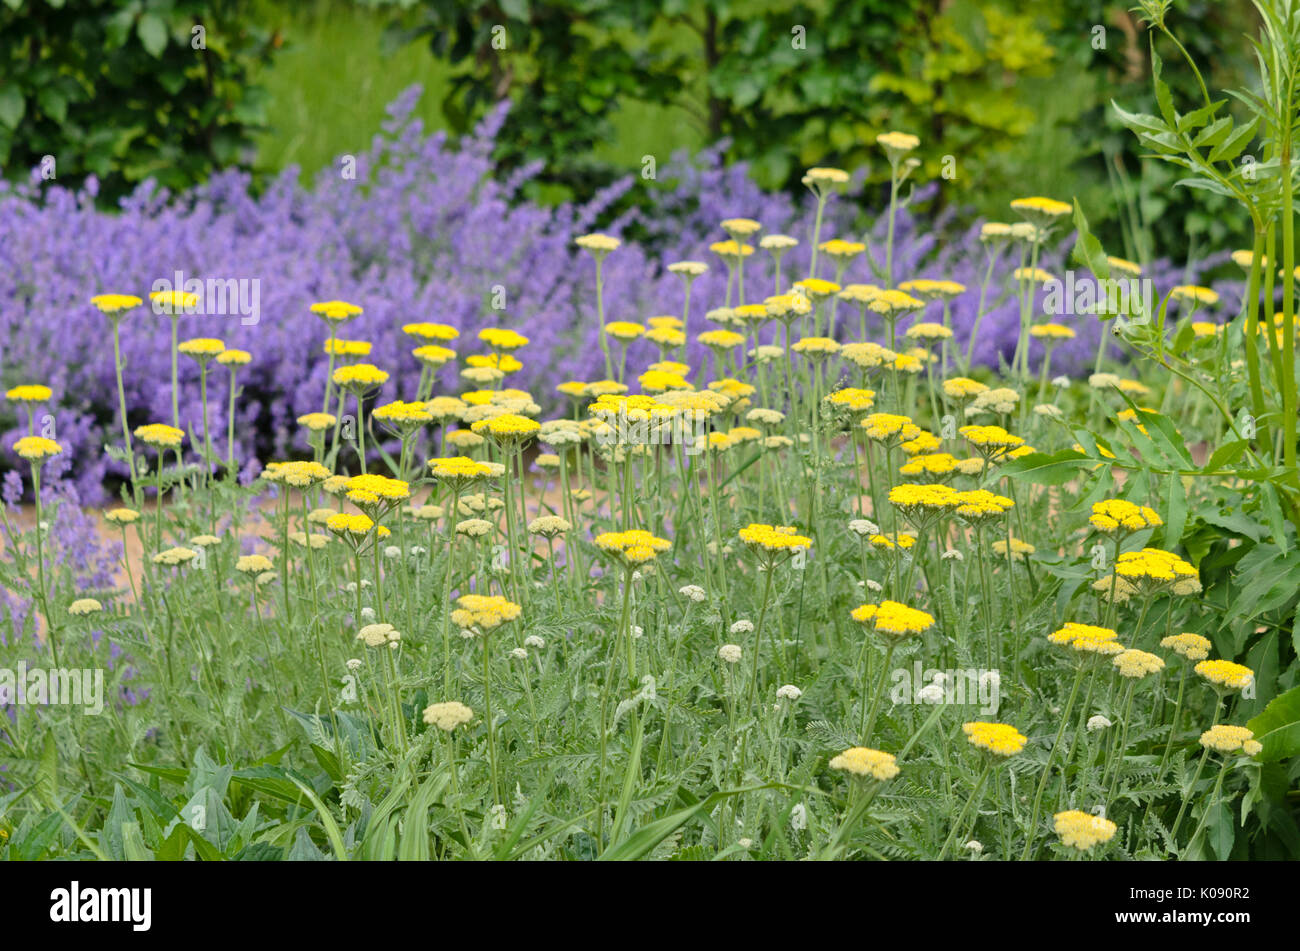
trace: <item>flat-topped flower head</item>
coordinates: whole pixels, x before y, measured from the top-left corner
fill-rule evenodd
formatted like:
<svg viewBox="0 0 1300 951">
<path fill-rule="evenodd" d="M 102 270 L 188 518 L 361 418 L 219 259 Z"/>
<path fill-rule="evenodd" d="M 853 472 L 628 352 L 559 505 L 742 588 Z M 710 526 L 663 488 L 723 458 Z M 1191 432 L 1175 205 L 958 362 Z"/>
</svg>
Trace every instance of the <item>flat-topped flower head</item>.
<svg viewBox="0 0 1300 951">
<path fill-rule="evenodd" d="M 408 435 L 426 424 L 434 421 L 434 417 L 424 402 L 408 402 L 399 400 L 375 408 L 372 412 L 373 417 L 395 432 Z"/>
<path fill-rule="evenodd" d="M 397 502 L 410 498 L 410 486 L 407 482 L 375 474 L 363 474 L 350 477 L 347 481 L 345 488 L 348 493 L 360 492 L 369 493 L 386 502 Z"/>
<path fill-rule="evenodd" d="M 1149 674 L 1158 672 L 1166 667 L 1164 661 L 1156 655 L 1136 649 L 1128 649 L 1113 657 L 1112 662 L 1122 677 L 1133 679 L 1139 679 Z"/>
<path fill-rule="evenodd" d="M 1219 295 L 1214 291 L 1205 287 L 1194 285 L 1179 285 L 1172 289 L 1170 296 L 1173 300 L 1194 305 L 1207 306 L 1212 306 L 1219 301 Z"/>
<path fill-rule="evenodd" d="M 312 412 L 298 417 L 296 422 L 313 432 L 321 432 L 335 425 L 337 419 L 333 414 L 321 412 Z"/>
<path fill-rule="evenodd" d="M 85 598 L 74 600 L 68 607 L 68 613 L 73 616 L 86 616 L 92 614 L 101 612 L 103 608 L 101 602 L 93 598 Z"/>
<path fill-rule="evenodd" d="M 1049 642 L 1059 646 L 1065 646 L 1081 653 L 1093 653 L 1108 656 L 1117 655 L 1125 649 L 1117 640 L 1117 632 L 1109 628 L 1068 621 L 1062 628 L 1048 635 Z"/>
<path fill-rule="evenodd" d="M 727 240 L 713 243 L 709 245 L 709 250 L 729 261 L 733 260 L 737 261 L 754 253 L 753 246 L 741 243 L 735 240 Z"/>
<path fill-rule="evenodd" d="M 873 342 L 855 342 L 842 345 L 840 353 L 841 357 L 861 369 L 869 370 L 892 364 L 899 357 L 896 352 Z"/>
<path fill-rule="evenodd" d="M 929 342 L 951 339 L 954 333 L 948 328 L 939 323 L 931 322 L 919 322 L 909 327 L 905 334 L 908 339 Z"/>
<path fill-rule="evenodd" d="M 849 173 L 842 169 L 831 167 L 814 167 L 808 169 L 802 178 L 804 185 L 825 187 L 829 186 L 846 185 L 850 179 Z"/>
<path fill-rule="evenodd" d="M 469 594 L 457 598 L 458 609 L 451 612 L 451 621 L 464 631 L 488 632 L 520 617 L 523 609 L 520 605 L 501 596 L 489 596 Z"/>
<path fill-rule="evenodd" d="M 530 342 L 529 338 L 513 330 L 502 328 L 486 328 L 479 331 L 478 338 L 492 348 L 501 351 L 512 351 L 522 348 Z"/>
<path fill-rule="evenodd" d="M 140 512 L 132 509 L 119 507 L 110 510 L 104 513 L 105 520 L 115 525 L 124 526 L 138 521 L 140 517 Z"/>
<path fill-rule="evenodd" d="M 713 330 L 702 332 L 696 336 L 697 341 L 717 351 L 731 349 L 743 345 L 746 341 L 746 337 L 742 334 L 728 330 Z"/>
<path fill-rule="evenodd" d="M 927 518 L 956 509 L 958 492 L 948 485 L 941 483 L 925 483 L 919 484 L 905 483 L 893 487 L 888 494 L 888 501 L 910 518 Z"/>
<path fill-rule="evenodd" d="M 511 413 L 505 413 L 490 418 L 477 421 L 471 425 L 471 431 L 480 434 L 486 434 L 501 443 L 519 443 L 537 434 L 541 428 L 539 423 L 527 417 Z"/>
<path fill-rule="evenodd" d="M 1112 269 L 1122 272 L 1131 276 L 1140 276 L 1143 272 L 1142 267 L 1138 264 L 1134 262 L 1114 256 L 1107 255 L 1107 261 Z"/>
<path fill-rule="evenodd" d="M 1018 212 L 1029 221 L 1034 223 L 1059 218 L 1072 213 L 1073 209 L 1072 204 L 1040 196 L 1033 196 L 1012 200 L 1009 207 Z"/>
<path fill-rule="evenodd" d="M 207 361 L 221 354 L 225 349 L 225 345 L 222 340 L 215 338 L 192 338 L 179 343 L 177 347 L 178 352 L 194 357 L 202 365 L 206 365 Z"/>
<path fill-rule="evenodd" d="M 236 560 L 235 571 L 245 574 L 257 575 L 275 569 L 272 561 L 264 555 L 259 554 L 243 555 Z"/>
<path fill-rule="evenodd" d="M 783 234 L 769 234 L 762 237 L 759 242 L 759 247 L 777 255 L 798 245 L 798 240 L 791 236 Z"/>
<path fill-rule="evenodd" d="M 349 357 L 366 357 L 371 353 L 372 344 L 366 341 L 350 340 L 335 337 L 326 340 L 323 345 L 323 352 L 329 355 Z"/>
<path fill-rule="evenodd" d="M 921 428 L 912 422 L 911 418 L 903 415 L 883 413 L 872 413 L 863 418 L 860 425 L 869 439 L 879 442 L 898 442 L 916 439 L 922 432 Z"/>
<path fill-rule="evenodd" d="M 1021 398 L 1015 390 L 1005 387 L 985 389 L 977 393 L 972 403 L 965 408 L 965 416 L 977 416 L 982 413 L 988 413 L 1005 415 L 1014 412 Z"/>
<path fill-rule="evenodd" d="M 1055 343 L 1076 338 L 1076 334 L 1073 329 L 1062 324 L 1050 322 L 1030 327 L 1030 335 L 1043 341 L 1045 345 L 1051 346 Z"/>
<path fill-rule="evenodd" d="M 1200 744 L 1207 749 L 1223 753 L 1240 752 L 1251 757 L 1262 751 L 1262 744 L 1254 738 L 1254 732 L 1245 727 L 1220 724 L 1214 726 L 1202 733 L 1199 740 Z"/>
<path fill-rule="evenodd" d="M 216 356 L 216 362 L 221 365 L 233 368 L 251 363 L 252 357 L 251 353 L 246 350 L 231 348 L 224 350 Z"/>
<path fill-rule="evenodd" d="M 639 529 L 625 531 L 601 533 L 595 537 L 594 544 L 600 549 L 620 560 L 628 567 L 654 560 L 662 552 L 669 551 L 672 542 L 655 536 L 648 531 Z"/>
<path fill-rule="evenodd" d="M 1255 675 L 1251 669 L 1243 665 L 1220 659 L 1204 660 L 1195 665 L 1194 672 L 1216 687 L 1228 691 L 1237 691 L 1242 690 L 1254 683 Z"/>
<path fill-rule="evenodd" d="M 993 425 L 967 425 L 959 428 L 958 432 L 973 446 L 983 454 L 993 456 L 1024 445 L 1024 438 L 1008 433 L 1003 427 Z"/>
<path fill-rule="evenodd" d="M 902 638 L 921 634 L 933 627 L 935 620 L 933 616 L 926 612 L 891 600 L 885 600 L 878 604 L 863 604 L 851 612 L 852 620 L 870 628 L 876 632 L 891 637 Z"/>
<path fill-rule="evenodd" d="M 378 648 L 399 642 L 402 636 L 391 623 L 374 623 L 361 627 L 355 639 L 363 642 L 367 647 Z"/>
<path fill-rule="evenodd" d="M 174 449 L 179 447 L 185 435 L 184 430 L 165 424 L 156 423 L 143 425 L 134 429 L 134 435 L 143 442 L 157 449 Z"/>
<path fill-rule="evenodd" d="M 975 523 L 993 519 L 1003 515 L 1015 505 L 1012 499 L 983 489 L 958 491 L 955 498 L 956 506 L 954 510 L 957 515 L 970 522 Z"/>
<path fill-rule="evenodd" d="M 839 343 L 832 338 L 824 337 L 806 337 L 792 344 L 791 350 L 804 356 L 815 359 L 823 359 L 836 353 L 840 348 Z"/>
<path fill-rule="evenodd" d="M 912 548 L 916 543 L 917 539 L 916 535 L 910 532 L 880 533 L 871 533 L 867 539 L 873 548 L 881 550 L 904 550 Z"/>
<path fill-rule="evenodd" d="M 423 722 L 449 733 L 459 726 L 471 721 L 473 717 L 473 711 L 469 706 L 457 701 L 449 701 L 431 704 L 424 709 L 422 715 Z"/>
<path fill-rule="evenodd" d="M 355 393 L 362 393 L 380 386 L 388 380 L 390 374 L 371 364 L 361 363 L 335 369 L 332 376 L 334 384 Z"/>
<path fill-rule="evenodd" d="M 172 290 L 150 292 L 148 296 L 154 313 L 172 315 L 192 314 L 196 312 L 199 302 L 199 297 L 196 293 Z"/>
<path fill-rule="evenodd" d="M 810 314 L 813 309 L 813 304 L 809 297 L 799 291 L 766 297 L 762 303 L 771 317 L 781 321 L 787 325 L 800 317 Z"/>
<path fill-rule="evenodd" d="M 843 771 L 855 776 L 883 781 L 887 781 L 898 775 L 899 768 L 893 755 L 874 749 L 863 747 L 852 747 L 837 755 L 829 761 L 829 767 L 836 770 Z"/>
<path fill-rule="evenodd" d="M 771 525 L 762 523 L 752 523 L 738 531 L 738 536 L 743 543 L 753 551 L 768 554 L 784 554 L 810 549 L 813 543 L 811 538 L 800 534 L 794 526 Z"/>
<path fill-rule="evenodd" d="M 744 218 L 730 218 L 722 221 L 719 226 L 733 238 L 739 240 L 754 234 L 761 230 L 762 224 L 754 219 Z"/>
<path fill-rule="evenodd" d="M 100 294 L 92 297 L 89 302 L 107 316 L 119 319 L 128 311 L 142 305 L 142 299 L 136 296 L 120 294 Z"/>
<path fill-rule="evenodd" d="M 333 475 L 323 464 L 312 461 L 292 461 L 281 463 L 270 463 L 263 474 L 268 480 L 298 488 L 305 488 L 320 484 Z"/>
<path fill-rule="evenodd" d="M 864 243 L 838 239 L 829 239 L 819 245 L 819 250 L 831 257 L 842 262 L 846 262 L 865 252 L 866 247 Z"/>
<path fill-rule="evenodd" d="M 1056 279 L 1051 273 L 1041 268 L 1019 267 L 1013 271 L 1013 279 L 1019 282 L 1026 283 L 1032 283 L 1047 284 L 1052 282 Z"/>
<path fill-rule="evenodd" d="M 1015 561 L 1024 561 L 1027 556 L 1036 553 L 1036 547 L 1018 538 L 1011 537 L 1011 558 Z M 995 554 L 1003 557 L 1007 557 L 1007 539 L 998 539 L 993 541 L 990 547 Z"/>
<path fill-rule="evenodd" d="M 403 333 L 416 338 L 428 341 L 440 341 L 445 342 L 457 339 L 460 334 L 459 330 L 448 324 L 433 322 L 415 322 L 404 324 L 401 329 Z"/>
<path fill-rule="evenodd" d="M 869 389 L 853 387 L 846 387 L 837 390 L 828 395 L 825 399 L 828 404 L 851 414 L 858 414 L 865 413 L 873 407 L 874 403 L 875 391 Z M 752 410 L 751 415 L 756 412 L 776 412 L 769 410 Z M 775 423 L 782 422 L 778 418 Z"/>
<path fill-rule="evenodd" d="M 1006 724 L 981 722 L 968 722 L 963 724 L 962 729 L 971 745 L 1001 757 L 1011 757 L 1023 751 L 1028 739 L 1014 727 Z"/>
<path fill-rule="evenodd" d="M 179 566 L 187 563 L 196 557 L 196 553 L 193 549 L 185 547 L 172 547 L 152 556 L 152 563 L 167 566 Z"/>
<path fill-rule="evenodd" d="M 895 318 L 901 315 L 922 309 L 925 305 L 924 301 L 902 291 L 893 289 L 886 289 L 874 295 L 866 304 L 866 308 L 887 318 Z"/>
<path fill-rule="evenodd" d="M 62 452 L 62 446 L 55 440 L 38 436 L 24 436 L 15 441 L 12 447 L 15 453 L 21 458 L 33 463 L 42 463 L 47 459 Z"/>
<path fill-rule="evenodd" d="M 347 538 L 355 541 L 367 536 L 375 526 L 374 520 L 363 514 L 336 513 L 327 519 L 326 526 L 328 530 L 341 538 Z"/>
<path fill-rule="evenodd" d="M 534 519 L 528 524 L 528 533 L 550 539 L 563 534 L 571 530 L 572 524 L 566 519 L 560 516 L 544 515 Z"/>
<path fill-rule="evenodd" d="M 956 281 L 922 278 L 902 282 L 898 285 L 898 289 L 913 296 L 928 300 L 940 300 L 957 296 L 967 291 L 967 286 Z"/>
<path fill-rule="evenodd" d="M 1143 585 L 1149 588 L 1162 587 L 1171 587 L 1174 594 L 1191 594 L 1199 592 L 1200 586 L 1196 568 L 1173 553 L 1157 549 L 1145 548 L 1140 551 L 1121 553 L 1115 562 L 1115 573 L 1135 584 Z"/>
<path fill-rule="evenodd" d="M 603 233 L 596 232 L 583 235 L 575 239 L 574 243 L 579 247 L 590 252 L 599 259 L 621 246 L 621 240 Z"/>
<path fill-rule="evenodd" d="M 630 321 L 615 321 L 604 324 L 604 332 L 608 335 L 622 342 L 630 342 L 646 334 L 646 327 L 642 324 Z"/>
<path fill-rule="evenodd" d="M 1160 646 L 1173 651 L 1186 659 L 1196 661 L 1207 659 L 1212 646 L 1211 641 L 1200 634 L 1185 632 L 1161 638 Z"/>
<path fill-rule="evenodd" d="M 1117 830 L 1116 824 L 1105 818 L 1078 810 L 1069 810 L 1058 813 L 1054 816 L 1054 827 L 1063 845 L 1081 851 L 1088 851 L 1097 845 L 1106 843 L 1112 838 Z"/>
<path fill-rule="evenodd" d="M 842 289 L 840 285 L 832 281 L 818 278 L 807 278 L 793 283 L 792 288 L 810 300 L 815 302 L 829 297 L 837 293 Z"/>
<path fill-rule="evenodd" d="M 689 281 L 699 277 L 708 271 L 708 263 L 692 260 L 685 260 L 671 263 L 667 267 L 668 272 L 678 275 Z"/>
<path fill-rule="evenodd" d="M 362 307 L 338 299 L 314 303 L 309 308 L 310 312 L 321 318 L 331 325 L 338 325 L 344 323 L 358 316 L 364 312 Z"/>
<path fill-rule="evenodd" d="M 648 370 L 638 376 L 638 382 L 642 390 L 649 394 L 656 394 L 675 389 L 689 390 L 693 388 L 692 384 L 681 375 L 677 373 L 652 370 Z"/>
<path fill-rule="evenodd" d="M 920 139 L 914 135 L 898 131 L 889 131 L 876 135 L 876 142 L 892 156 L 904 154 L 917 148 L 920 144 Z"/>
<path fill-rule="evenodd" d="M 1097 530 L 1110 534 L 1120 534 L 1139 531 L 1149 527 L 1156 527 L 1163 524 L 1161 518 L 1153 509 L 1120 499 L 1111 499 L 1094 503 L 1089 521 Z"/>
<path fill-rule="evenodd" d="M 47 386 L 36 384 L 28 384 L 14 387 L 5 392 L 5 397 L 12 401 L 26 403 L 39 403 L 49 401 L 52 397 L 52 390 Z"/>
</svg>

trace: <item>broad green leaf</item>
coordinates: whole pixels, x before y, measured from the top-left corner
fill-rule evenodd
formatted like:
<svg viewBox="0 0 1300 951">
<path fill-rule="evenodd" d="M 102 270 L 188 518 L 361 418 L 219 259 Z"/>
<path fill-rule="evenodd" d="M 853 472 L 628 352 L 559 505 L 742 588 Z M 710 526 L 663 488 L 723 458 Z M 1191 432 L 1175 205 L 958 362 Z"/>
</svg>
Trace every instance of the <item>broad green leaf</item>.
<svg viewBox="0 0 1300 951">
<path fill-rule="evenodd" d="M 1089 459 L 1071 449 L 1050 454 L 1032 453 L 1010 461 L 999 467 L 997 471 L 999 475 L 1022 481 L 1043 485 L 1060 485 L 1078 476 L 1082 470 L 1096 465 L 1095 460 Z"/>
<path fill-rule="evenodd" d="M 1300 755 L 1300 687 L 1295 687 L 1272 700 L 1261 713 L 1246 724 L 1264 748 L 1256 758 L 1262 762 L 1272 762 Z"/>
<path fill-rule="evenodd" d="M 155 58 L 159 58 L 167 45 L 168 35 L 166 24 L 158 15 L 151 13 L 143 13 L 137 23 L 137 34 L 146 51 Z"/>
</svg>

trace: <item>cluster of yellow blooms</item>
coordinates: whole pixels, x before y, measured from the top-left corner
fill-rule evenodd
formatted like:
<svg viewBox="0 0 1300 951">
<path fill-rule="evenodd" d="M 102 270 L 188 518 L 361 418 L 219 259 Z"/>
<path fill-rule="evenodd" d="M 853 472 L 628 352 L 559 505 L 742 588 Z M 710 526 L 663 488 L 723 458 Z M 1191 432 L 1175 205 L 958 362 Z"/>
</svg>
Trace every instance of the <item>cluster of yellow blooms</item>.
<svg viewBox="0 0 1300 951">
<path fill-rule="evenodd" d="M 671 542 L 655 536 L 647 530 L 634 529 L 626 531 L 600 533 L 594 540 L 595 545 L 602 550 L 619 558 L 629 566 L 653 560 L 658 554 L 671 548 Z"/>
<path fill-rule="evenodd" d="M 768 553 L 790 552 L 800 549 L 810 549 L 813 543 L 811 538 L 798 534 L 797 529 L 791 526 L 779 526 L 757 523 L 752 523 L 738 531 L 740 540 L 752 549 Z"/>
<path fill-rule="evenodd" d="M 491 596 L 468 594 L 457 598 L 458 609 L 451 611 L 450 620 L 464 630 L 476 629 L 480 631 L 489 631 L 518 618 L 522 612 L 521 606 L 501 596 Z"/>
<path fill-rule="evenodd" d="M 1193 668 L 1196 673 L 1214 685 L 1229 690 L 1242 690 L 1254 682 L 1254 673 L 1246 666 L 1225 660 L 1202 660 Z"/>
<path fill-rule="evenodd" d="M 934 617 L 926 612 L 891 600 L 886 600 L 878 604 L 863 604 L 851 612 L 851 618 L 858 623 L 871 626 L 878 633 L 896 637 L 903 637 L 921 634 L 930 629 L 935 623 Z"/>
<path fill-rule="evenodd" d="M 1109 628 L 1073 622 L 1067 622 L 1063 627 L 1048 636 L 1049 642 L 1061 646 L 1067 646 L 1076 651 L 1086 653 L 1093 653 L 1112 656 L 1120 654 L 1125 649 L 1117 640 L 1117 632 Z"/>
<path fill-rule="evenodd" d="M 1164 669 L 1166 663 L 1159 657 L 1150 653 L 1135 649 L 1127 649 L 1114 656 L 1112 662 L 1122 677 L 1133 679 L 1139 679 L 1151 673 L 1156 673 Z"/>
<path fill-rule="evenodd" d="M 1252 757 L 1262 751 L 1262 744 L 1254 738 L 1254 733 L 1249 728 L 1220 724 L 1212 727 L 1200 736 L 1200 745 L 1218 752 L 1229 753 L 1238 751 Z"/>
<path fill-rule="evenodd" d="M 1133 532 L 1162 525 L 1162 520 L 1153 509 L 1120 499 L 1112 499 L 1094 503 L 1089 521 L 1098 530 L 1106 533 Z"/>
<path fill-rule="evenodd" d="M 1197 569 L 1173 553 L 1157 549 L 1145 548 L 1140 551 L 1122 553 L 1116 560 L 1115 571 L 1120 577 L 1136 582 L 1154 583 L 1159 585 L 1174 584 L 1175 594 L 1192 593 L 1200 590 Z M 1185 584 L 1180 587 L 1179 582 L 1197 582 L 1194 586 Z"/>
<path fill-rule="evenodd" d="M 1023 751 L 1028 739 L 1014 727 L 1006 724 L 981 722 L 966 722 L 962 728 L 972 746 L 982 749 L 1001 757 L 1011 757 Z"/>
<path fill-rule="evenodd" d="M 856 776 L 873 778 L 879 781 L 886 781 L 898 775 L 899 768 L 893 755 L 874 749 L 863 747 L 852 747 L 837 755 L 829 761 L 830 768 L 847 772 Z"/>
<path fill-rule="evenodd" d="M 1161 638 L 1160 646 L 1172 650 L 1176 653 L 1190 660 L 1202 660 L 1208 657 L 1212 644 L 1209 639 L 1199 634 L 1186 632 Z"/>
<path fill-rule="evenodd" d="M 1109 841 L 1117 830 L 1117 826 L 1108 819 L 1077 810 L 1068 810 L 1054 815 L 1054 827 L 1064 845 L 1082 851 L 1087 851 L 1098 845 Z"/>
</svg>

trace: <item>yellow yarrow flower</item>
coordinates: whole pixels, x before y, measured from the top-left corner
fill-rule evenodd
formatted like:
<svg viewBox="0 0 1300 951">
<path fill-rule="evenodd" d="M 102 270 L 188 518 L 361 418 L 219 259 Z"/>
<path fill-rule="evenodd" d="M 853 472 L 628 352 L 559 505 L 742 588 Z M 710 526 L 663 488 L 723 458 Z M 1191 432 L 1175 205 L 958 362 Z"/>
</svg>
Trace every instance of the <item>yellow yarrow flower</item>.
<svg viewBox="0 0 1300 951">
<path fill-rule="evenodd" d="M 883 782 L 895 777 L 899 772 L 895 757 L 888 753 L 865 747 L 853 747 L 833 757 L 828 764 L 830 768 L 846 772 L 859 777 L 870 778 Z"/>
<path fill-rule="evenodd" d="M 5 398 L 18 402 L 46 402 L 52 398 L 52 390 L 46 386 L 34 384 L 16 386 L 5 392 Z"/>
<path fill-rule="evenodd" d="M 1140 679 L 1148 674 L 1158 672 L 1166 667 L 1164 661 L 1156 655 L 1136 649 L 1128 649 L 1113 657 L 1112 662 L 1122 677 L 1133 679 Z"/>
<path fill-rule="evenodd" d="M 1006 724 L 981 722 L 967 722 L 962 728 L 972 746 L 982 749 L 1001 757 L 1009 757 L 1019 754 L 1024 748 L 1028 739 L 1012 726 Z"/>
<path fill-rule="evenodd" d="M 45 459 L 61 453 L 63 449 L 57 441 L 48 438 L 36 436 L 26 436 L 18 439 L 13 445 L 13 450 L 19 457 L 34 463 L 43 463 Z"/>
<path fill-rule="evenodd" d="M 935 623 L 934 617 L 928 613 L 891 600 L 885 600 L 878 604 L 863 604 L 851 612 L 851 618 L 856 622 L 872 628 L 875 632 L 893 637 L 906 637 L 920 634 L 930 629 Z"/>
<path fill-rule="evenodd" d="M 1203 660 L 1195 665 L 1194 672 L 1215 686 L 1230 690 L 1242 690 L 1254 682 L 1255 674 L 1249 667 L 1225 660 L 1217 659 L 1215 660 Z"/>
<path fill-rule="evenodd" d="M 1262 744 L 1254 738 L 1254 732 L 1245 727 L 1220 724 L 1214 726 L 1202 733 L 1199 742 L 1205 748 L 1223 753 L 1240 752 L 1252 757 L 1262 751 Z"/>
<path fill-rule="evenodd" d="M 165 424 L 147 424 L 134 429 L 134 436 L 149 445 L 159 449 L 165 448 L 172 449 L 179 447 L 185 435 L 184 430 Z"/>
<path fill-rule="evenodd" d="M 1098 845 L 1109 841 L 1117 830 L 1116 824 L 1102 817 L 1077 810 L 1069 810 L 1054 815 L 1054 827 L 1063 844 L 1080 851 L 1087 851 Z"/>
<path fill-rule="evenodd" d="M 1190 660 L 1203 660 L 1207 658 L 1212 646 L 1211 641 L 1200 634 L 1186 632 L 1161 638 L 1160 646 L 1172 650 L 1176 653 Z"/>
</svg>

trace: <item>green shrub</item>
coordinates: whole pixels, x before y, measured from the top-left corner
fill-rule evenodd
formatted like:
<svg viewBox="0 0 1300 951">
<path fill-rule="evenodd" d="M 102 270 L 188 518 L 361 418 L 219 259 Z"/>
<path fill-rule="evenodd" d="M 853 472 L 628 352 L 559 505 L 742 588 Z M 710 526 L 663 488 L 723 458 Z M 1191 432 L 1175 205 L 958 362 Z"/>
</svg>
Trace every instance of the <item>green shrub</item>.
<svg viewBox="0 0 1300 951">
<path fill-rule="evenodd" d="M 105 199 L 128 192 L 136 183 L 151 177 L 167 188 L 180 189 L 206 178 L 212 169 L 247 162 L 251 131 L 263 122 L 265 98 L 261 88 L 247 82 L 250 67 L 268 57 L 276 42 L 252 21 L 247 4 L 222 0 L 3 0 L 0 4 L 0 165 L 12 179 L 40 166 L 45 177 L 75 183 L 92 174 L 98 176 Z"/>
</svg>

